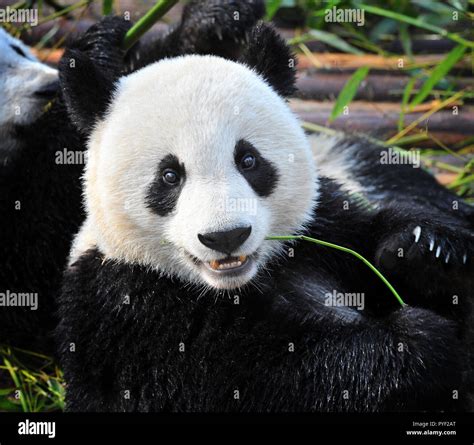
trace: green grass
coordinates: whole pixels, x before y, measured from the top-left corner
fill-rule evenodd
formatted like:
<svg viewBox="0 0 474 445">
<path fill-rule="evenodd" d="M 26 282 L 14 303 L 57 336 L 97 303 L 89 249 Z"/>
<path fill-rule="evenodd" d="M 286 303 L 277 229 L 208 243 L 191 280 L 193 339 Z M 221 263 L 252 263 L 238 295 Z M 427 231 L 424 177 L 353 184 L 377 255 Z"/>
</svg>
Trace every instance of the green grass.
<svg viewBox="0 0 474 445">
<path fill-rule="evenodd" d="M 65 392 L 62 372 L 52 358 L 33 352 L 7 346 L 0 344 L 0 411 L 25 412 L 43 412 L 60 411 L 64 409 L 64 398 Z"/>
</svg>

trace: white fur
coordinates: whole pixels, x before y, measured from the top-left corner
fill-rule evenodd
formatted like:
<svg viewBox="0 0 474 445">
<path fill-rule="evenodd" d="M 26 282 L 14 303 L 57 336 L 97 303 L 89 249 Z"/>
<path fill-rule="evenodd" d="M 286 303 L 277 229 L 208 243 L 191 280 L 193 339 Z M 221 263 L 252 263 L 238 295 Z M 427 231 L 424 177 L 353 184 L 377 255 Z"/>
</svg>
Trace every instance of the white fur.
<svg viewBox="0 0 474 445">
<path fill-rule="evenodd" d="M 209 285 L 216 288 L 234 288 L 247 283 L 281 246 L 278 242 L 263 240 L 268 235 L 292 234 L 300 230 L 309 219 L 317 197 L 316 175 L 310 147 L 298 121 L 282 99 L 258 75 L 242 65 L 217 57 L 192 55 L 158 62 L 121 79 L 107 118 L 98 124 L 89 141 L 89 155 L 85 175 L 87 221 L 76 239 L 71 257 L 72 262 L 95 243 L 107 258 L 146 265 L 171 276 L 179 276 L 191 283 Z M 251 235 L 234 255 L 250 255 L 257 251 L 260 257 L 250 272 L 238 278 L 211 279 L 188 258 L 186 251 L 204 262 L 225 257 L 199 243 L 198 234 L 252 225 Z M 157 172 L 160 160 L 169 154 L 174 154 L 185 167 L 186 181 L 174 212 L 166 217 L 159 217 L 145 205 L 147 192 Z M 234 161 L 234 147 L 239 139 L 250 141 L 262 156 L 277 166 L 279 179 L 275 190 L 268 198 L 259 197 L 236 168 Z M 230 199 L 239 199 L 256 204 L 256 211 L 230 211 L 222 205 Z"/>
<path fill-rule="evenodd" d="M 364 189 L 359 182 L 356 181 L 351 171 L 355 160 L 349 156 L 344 152 L 334 151 L 333 148 L 341 141 L 344 136 L 343 134 L 329 135 L 318 133 L 314 133 L 309 136 L 309 139 L 316 163 L 320 174 L 333 179 L 338 182 L 344 190 L 350 193 L 362 193 Z"/>
<path fill-rule="evenodd" d="M 0 27 L 0 137 L 2 148 L 9 138 L 10 133 L 14 125 L 25 125 L 34 121 L 41 113 L 45 104 L 45 100 L 34 96 L 35 92 L 58 78 L 58 72 L 37 60 L 31 53 L 28 47 L 19 40 L 12 37 Z M 12 45 L 19 47 L 27 57 L 22 56 L 13 50 Z"/>
</svg>

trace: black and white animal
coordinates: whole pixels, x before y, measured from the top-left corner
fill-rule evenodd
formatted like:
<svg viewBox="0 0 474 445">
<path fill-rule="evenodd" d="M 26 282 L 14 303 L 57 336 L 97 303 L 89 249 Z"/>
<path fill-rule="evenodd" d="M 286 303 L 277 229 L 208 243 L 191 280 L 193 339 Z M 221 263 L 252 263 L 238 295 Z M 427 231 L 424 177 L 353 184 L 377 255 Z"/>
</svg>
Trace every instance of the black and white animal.
<svg viewBox="0 0 474 445">
<path fill-rule="evenodd" d="M 310 141 L 284 99 L 293 92 L 295 75 L 288 48 L 269 26 L 256 25 L 235 60 L 197 54 L 165 59 L 122 78 L 111 69 L 96 68 L 80 48 L 68 51 L 59 70 L 69 111 L 82 132 L 88 135 L 89 154 L 84 180 L 87 217 L 74 243 L 61 294 L 57 336 L 67 384 L 68 411 L 319 411 L 466 410 L 466 323 L 470 296 L 465 292 L 472 264 L 473 237 L 465 205 L 457 214 L 447 209 L 455 197 L 441 189 L 432 178 L 408 165 L 380 167 L 370 153 L 382 150 L 364 139 L 313 138 L 314 151 L 331 145 L 347 168 L 348 180 L 339 178 L 342 168 L 327 167 L 332 179 L 319 174 Z M 269 235 L 297 234 L 305 234 L 355 249 L 382 268 L 390 280 L 394 279 L 408 305 L 401 307 L 376 276 L 365 265 L 345 253 L 302 242 L 288 244 L 264 239 Z M 360 308 L 337 304 L 332 295 L 362 294 L 364 303 Z M 76 69 L 71 69 L 67 59 L 75 59 Z"/>
<path fill-rule="evenodd" d="M 31 349 L 53 352 L 50 335 L 56 324 L 54 296 L 60 285 L 61 275 L 66 264 L 72 238 L 79 228 L 83 217 L 80 177 L 83 170 L 85 155 L 85 137 L 71 123 L 58 88 L 58 71 L 39 62 L 22 42 L 0 29 L 0 209 L 2 216 L 0 224 L 0 254 L 3 260 L 0 275 L 0 341 Z M 204 2 L 191 1 L 184 10 L 182 20 L 165 35 L 127 54 L 121 49 L 122 37 L 131 24 L 111 17 L 94 26 L 74 46 L 89 55 L 93 64 L 118 74 L 136 69 L 141 65 L 168 56 L 192 52 L 222 54 L 239 45 L 246 33 L 264 13 L 263 1 L 257 0 L 241 3 L 211 0 Z M 98 99 L 94 98 L 90 103 L 91 108 L 96 108 Z M 239 21 L 233 21 L 230 14 L 239 14 Z"/>
<path fill-rule="evenodd" d="M 58 289 L 73 234 L 77 231 L 82 220 L 80 176 L 84 165 L 57 163 L 57 153 L 67 149 L 73 152 L 84 149 L 84 141 L 69 121 L 66 110 L 57 97 L 59 90 L 58 71 L 38 61 L 27 46 L 0 28 L 0 255 L 1 259 L 0 276 L 0 342 L 50 353 L 52 347 L 51 332 L 55 325 L 52 313 L 55 309 L 52 294 Z"/>
</svg>

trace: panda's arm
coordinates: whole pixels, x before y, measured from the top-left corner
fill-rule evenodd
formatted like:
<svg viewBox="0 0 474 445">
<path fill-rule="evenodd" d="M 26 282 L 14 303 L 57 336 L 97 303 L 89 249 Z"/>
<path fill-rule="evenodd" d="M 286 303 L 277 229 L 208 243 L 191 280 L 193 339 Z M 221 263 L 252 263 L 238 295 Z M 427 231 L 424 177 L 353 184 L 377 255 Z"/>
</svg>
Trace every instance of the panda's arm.
<svg viewBox="0 0 474 445">
<path fill-rule="evenodd" d="M 473 228 L 474 220 L 474 208 L 466 204 L 457 196 L 438 183 L 433 175 L 424 170 L 418 151 L 402 151 L 389 147 L 380 145 L 361 135 L 341 136 L 330 138 L 314 134 L 308 137 L 315 152 L 317 162 L 323 174 L 339 180 L 350 189 L 356 189 L 375 205 L 379 207 L 384 207 L 394 202 L 416 208 L 427 208 L 433 211 L 439 210 L 442 214 L 463 220 Z"/>
<path fill-rule="evenodd" d="M 372 209 L 370 204 L 353 195 L 349 195 L 334 181 L 322 178 L 321 183 L 321 195 L 310 232 L 313 236 L 354 249 L 374 263 L 404 295 L 406 303 L 432 309 L 443 315 L 462 319 L 466 318 L 473 285 L 472 253 L 474 249 L 474 234 L 456 219 L 442 213 L 401 201 L 395 201 L 379 209 Z M 333 251 L 326 254 L 331 257 Z"/>
</svg>

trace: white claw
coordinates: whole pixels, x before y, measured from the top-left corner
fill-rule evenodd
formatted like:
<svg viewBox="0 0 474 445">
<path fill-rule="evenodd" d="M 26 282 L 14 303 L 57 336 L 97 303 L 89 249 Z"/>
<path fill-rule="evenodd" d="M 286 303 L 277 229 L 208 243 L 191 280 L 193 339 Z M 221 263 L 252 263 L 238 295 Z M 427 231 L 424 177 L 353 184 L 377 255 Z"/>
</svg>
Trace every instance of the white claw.
<svg viewBox="0 0 474 445">
<path fill-rule="evenodd" d="M 429 249 L 431 251 L 433 251 L 434 247 L 434 239 L 432 239 L 430 240 Z"/>
<path fill-rule="evenodd" d="M 463 256 L 463 264 L 466 264 L 467 260 L 467 256 L 466 252 Z"/>
<path fill-rule="evenodd" d="M 445 258 L 445 263 L 448 264 L 450 257 L 450 253 L 449 251 Z"/>
<path fill-rule="evenodd" d="M 436 256 L 437 259 L 440 255 L 441 251 L 441 246 L 438 246 L 436 252 L 435 256 Z"/>
<path fill-rule="evenodd" d="M 417 225 L 413 231 L 414 236 L 415 234 L 415 243 L 418 243 L 419 240 L 421 235 L 421 227 Z"/>
</svg>

